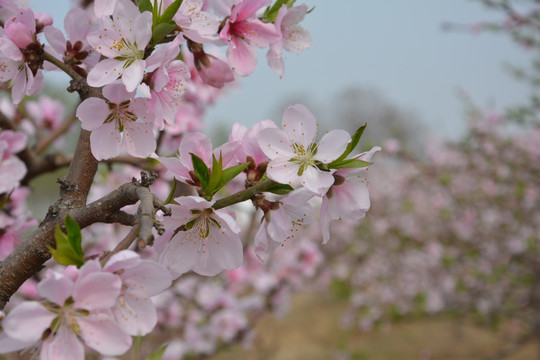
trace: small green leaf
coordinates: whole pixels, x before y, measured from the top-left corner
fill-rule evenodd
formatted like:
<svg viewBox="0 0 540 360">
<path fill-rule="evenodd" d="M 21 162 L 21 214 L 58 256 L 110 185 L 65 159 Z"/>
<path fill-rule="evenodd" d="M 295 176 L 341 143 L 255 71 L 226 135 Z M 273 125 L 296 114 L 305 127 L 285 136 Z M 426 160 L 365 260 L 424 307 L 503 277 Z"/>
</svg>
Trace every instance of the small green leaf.
<svg viewBox="0 0 540 360">
<path fill-rule="evenodd" d="M 84 256 L 81 244 L 81 234 L 79 225 L 67 215 L 65 222 L 67 233 L 66 235 L 57 224 L 55 231 L 56 248 L 48 247 L 56 262 L 62 265 L 76 265 L 78 268 L 84 264 Z"/>
<path fill-rule="evenodd" d="M 353 134 L 351 142 L 348 145 L 345 151 L 340 157 L 330 164 L 330 167 L 335 168 L 333 164 L 338 163 L 345 159 L 356 147 L 357 146 L 364 131 L 367 125 L 368 124 L 365 124 L 358 129 L 357 129 L 355 133 Z"/>
<path fill-rule="evenodd" d="M 83 252 L 81 242 L 82 244 L 82 238 L 80 228 L 77 222 L 72 219 L 68 214 L 65 220 L 65 225 L 67 232 L 68 239 L 72 247 L 78 255 L 83 256 Z"/>
<path fill-rule="evenodd" d="M 220 152 L 219 162 L 213 154 L 212 158 L 213 160 L 212 169 L 208 185 L 208 187 L 206 190 L 205 195 L 212 196 L 221 188 L 220 185 L 223 172 L 222 166 L 222 156 Z"/>
<path fill-rule="evenodd" d="M 166 36 L 176 29 L 177 27 L 176 23 L 172 22 L 167 22 L 169 23 L 159 23 L 154 29 L 152 35 L 152 42 L 154 45 L 156 44 Z"/>
<path fill-rule="evenodd" d="M 159 23 L 161 11 L 161 1 L 159 1 L 159 5 L 157 0 L 154 0 L 152 10 L 152 16 L 153 14 L 152 21 L 152 29 L 154 30 L 157 26 Z"/>
<path fill-rule="evenodd" d="M 352 168 L 361 168 L 366 167 L 372 164 L 372 162 L 368 162 L 361 160 L 354 159 L 350 159 L 348 160 L 344 160 L 340 162 L 334 162 L 328 165 L 333 169 Z"/>
<path fill-rule="evenodd" d="M 177 12 L 182 3 L 182 0 L 175 0 L 172 4 L 168 6 L 162 14 L 160 20 L 160 24 L 165 23 L 169 23 L 173 18 Z"/>
<path fill-rule="evenodd" d="M 221 181 L 220 188 L 221 188 L 231 181 L 233 179 L 239 174 L 245 170 L 249 165 L 249 161 L 226 169 L 223 171 L 223 175 Z"/>
<path fill-rule="evenodd" d="M 141 13 L 145 12 L 143 11 L 148 11 L 152 12 L 152 2 L 151 4 L 150 0 L 138 0 L 138 8 Z"/>
<path fill-rule="evenodd" d="M 262 19 L 264 22 L 273 23 L 275 20 L 281 7 L 285 5 L 289 8 L 291 8 L 294 4 L 296 0 L 277 0 L 270 8 L 270 6 L 266 9 L 264 14 L 263 15 Z"/>
<path fill-rule="evenodd" d="M 293 188 L 289 185 L 276 183 L 275 185 L 265 191 L 273 193 L 279 195 L 283 195 L 287 194 L 293 190 Z"/>
<path fill-rule="evenodd" d="M 177 184 L 177 180 L 174 178 L 173 177 L 173 181 L 171 190 L 165 202 L 164 201 L 164 205 L 166 205 L 170 204 L 173 200 L 176 189 Z"/>
<path fill-rule="evenodd" d="M 146 359 L 147 360 L 161 360 L 164 353 L 168 345 L 166 344 L 164 344 L 155 352 L 149 355 Z"/>
<path fill-rule="evenodd" d="M 208 168 L 204 161 L 194 154 L 190 153 L 192 160 L 194 171 L 199 180 L 201 184 L 201 187 L 204 193 L 206 194 L 205 190 L 207 189 L 209 181 L 210 175 L 209 169 Z"/>
</svg>

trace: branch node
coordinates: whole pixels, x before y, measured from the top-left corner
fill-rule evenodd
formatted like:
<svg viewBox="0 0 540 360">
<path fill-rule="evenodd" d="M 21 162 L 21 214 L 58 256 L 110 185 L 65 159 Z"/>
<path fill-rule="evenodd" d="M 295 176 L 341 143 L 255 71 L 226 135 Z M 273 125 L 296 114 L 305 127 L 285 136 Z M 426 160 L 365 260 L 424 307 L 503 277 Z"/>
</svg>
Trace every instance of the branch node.
<svg viewBox="0 0 540 360">
<path fill-rule="evenodd" d="M 70 85 L 67 89 L 67 91 L 71 93 L 75 92 L 79 92 L 78 93 L 82 99 L 84 99 L 88 96 L 89 90 L 88 86 L 85 80 L 84 79 L 80 80 L 76 80 L 74 79 L 70 81 Z"/>
<path fill-rule="evenodd" d="M 143 187 L 148 187 L 154 183 L 158 176 L 158 173 L 154 171 L 151 171 L 150 174 L 144 173 L 146 172 L 141 172 L 141 182 L 140 182 Z"/>
<path fill-rule="evenodd" d="M 56 182 L 60 184 L 60 187 L 62 191 L 74 191 L 78 188 L 77 184 L 71 182 L 66 180 L 64 180 L 57 178 Z"/>
</svg>

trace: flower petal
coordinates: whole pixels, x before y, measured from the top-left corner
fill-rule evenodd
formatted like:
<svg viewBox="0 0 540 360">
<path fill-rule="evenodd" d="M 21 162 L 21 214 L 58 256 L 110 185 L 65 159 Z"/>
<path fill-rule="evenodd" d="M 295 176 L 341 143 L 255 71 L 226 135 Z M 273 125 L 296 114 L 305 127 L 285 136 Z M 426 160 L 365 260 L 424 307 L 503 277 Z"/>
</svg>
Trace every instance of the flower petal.
<svg viewBox="0 0 540 360">
<path fill-rule="evenodd" d="M 17 340 L 28 342 L 36 341 L 40 339 L 43 333 L 51 324 L 56 315 L 50 312 L 40 303 L 36 301 L 26 301 L 17 306 L 3 319 L 2 324 L 4 332 L 10 337 Z"/>
<path fill-rule="evenodd" d="M 314 116 L 304 105 L 296 104 L 296 105 L 288 107 L 285 111 L 282 118 L 282 125 L 284 130 L 290 137 L 294 143 L 304 146 L 306 149 L 313 141 L 317 132 L 317 124 Z"/>
<path fill-rule="evenodd" d="M 80 335 L 88 346 L 96 350 L 101 354 L 111 356 L 124 354 L 131 346 L 132 342 L 131 337 L 122 330 L 111 318 L 108 314 L 100 313 L 94 313 L 89 316 L 81 318 L 78 322 L 80 329 Z"/>
<path fill-rule="evenodd" d="M 76 115 L 82 122 L 81 127 L 86 130 L 91 131 L 95 130 L 104 123 L 105 119 L 109 116 L 110 110 L 108 106 L 104 100 L 96 97 L 92 97 L 83 101 L 77 108 Z"/>
<path fill-rule="evenodd" d="M 122 282 L 120 278 L 113 274 L 105 272 L 98 272 L 90 274 L 82 278 L 80 276 L 75 283 L 73 294 L 74 304 L 75 308 L 80 308 L 88 310 L 105 309 L 112 307 L 115 303 L 117 298 L 120 293 Z"/>
<path fill-rule="evenodd" d="M 332 130 L 323 136 L 318 144 L 317 152 L 314 158 L 326 164 L 331 162 L 336 159 L 343 154 L 347 147 L 347 146 L 351 141 L 351 137 L 349 133 L 343 130 Z"/>
<path fill-rule="evenodd" d="M 116 80 L 124 71 L 123 62 L 118 60 L 112 59 L 104 59 L 95 65 L 89 72 L 87 77 L 87 81 L 90 86 L 99 87 L 109 84 Z"/>
<path fill-rule="evenodd" d="M 90 137 L 92 153 L 97 160 L 109 159 L 118 155 L 120 151 L 122 139 L 121 135 L 114 122 L 110 122 L 104 124 L 93 131 L 92 132 Z"/>
</svg>

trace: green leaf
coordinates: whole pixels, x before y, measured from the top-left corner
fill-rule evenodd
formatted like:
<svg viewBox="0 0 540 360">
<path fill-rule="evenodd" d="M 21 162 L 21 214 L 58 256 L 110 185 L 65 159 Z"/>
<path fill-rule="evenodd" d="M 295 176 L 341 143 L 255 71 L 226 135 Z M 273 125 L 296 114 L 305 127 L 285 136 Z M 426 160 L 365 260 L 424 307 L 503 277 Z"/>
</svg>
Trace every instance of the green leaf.
<svg viewBox="0 0 540 360">
<path fill-rule="evenodd" d="M 177 12 L 182 3 L 182 0 L 175 0 L 171 5 L 167 7 L 167 8 L 162 14 L 160 20 L 160 24 L 165 23 L 169 23 Z"/>
<path fill-rule="evenodd" d="M 266 9 L 264 14 L 263 15 L 262 20 L 265 22 L 273 23 L 275 20 L 281 7 L 286 4 L 288 8 L 291 8 L 294 4 L 296 0 L 277 0 L 270 8 L 270 6 Z"/>
<path fill-rule="evenodd" d="M 152 18 L 152 29 L 154 30 L 157 26 L 159 23 L 161 11 L 161 2 L 160 0 L 159 5 L 157 0 L 154 0 L 152 10 L 153 17 Z"/>
<path fill-rule="evenodd" d="M 150 0 L 138 0 L 138 8 L 141 13 L 145 12 L 143 11 L 148 11 L 152 12 L 152 2 L 151 4 Z"/>
<path fill-rule="evenodd" d="M 333 162 L 329 164 L 331 168 L 335 168 L 333 163 L 338 163 L 345 159 L 356 147 L 357 146 L 364 131 L 367 125 L 368 124 L 365 124 L 358 129 L 357 129 L 355 133 L 353 134 L 351 142 L 348 145 L 344 153 L 337 159 Z"/>
<path fill-rule="evenodd" d="M 349 168 L 361 168 L 366 167 L 372 164 L 372 162 L 367 162 L 362 160 L 352 159 L 348 159 L 350 160 L 346 160 L 339 162 L 334 162 L 330 164 L 329 163 L 329 167 L 334 169 Z"/>
<path fill-rule="evenodd" d="M 161 360 L 164 353 L 168 345 L 166 344 L 164 344 L 155 352 L 149 355 L 146 359 L 147 360 Z"/>
<path fill-rule="evenodd" d="M 67 232 L 68 238 L 71 245 L 78 255 L 83 256 L 83 252 L 81 242 L 82 244 L 82 239 L 81 232 L 80 228 L 77 222 L 72 219 L 68 214 L 65 220 L 65 225 Z"/>
<path fill-rule="evenodd" d="M 212 158 L 213 160 L 212 169 L 208 185 L 208 187 L 204 193 L 208 196 L 213 196 L 219 189 L 222 176 L 223 172 L 222 166 L 222 156 L 220 152 L 219 162 L 213 154 Z"/>
<path fill-rule="evenodd" d="M 203 189 L 203 193 L 205 193 L 205 189 L 207 189 L 209 181 L 210 175 L 209 169 L 208 168 L 204 161 L 194 154 L 190 153 L 192 160 L 194 171 L 199 180 L 201 184 L 201 188 Z"/>
<path fill-rule="evenodd" d="M 170 204 L 173 200 L 176 189 L 177 184 L 177 180 L 174 178 L 173 177 L 173 181 L 171 190 L 165 202 L 164 201 L 164 205 L 166 205 Z"/>
<path fill-rule="evenodd" d="M 48 248 L 56 262 L 62 265 L 76 265 L 78 268 L 84 264 L 84 256 L 81 244 L 82 239 L 79 225 L 73 220 L 68 215 L 65 220 L 65 226 L 67 231 L 66 235 L 62 230 L 58 224 L 55 230 L 56 249 L 48 246 Z"/>
<path fill-rule="evenodd" d="M 231 181 L 233 179 L 239 174 L 245 170 L 249 165 L 249 161 L 226 169 L 223 171 L 223 175 L 221 181 L 220 188 L 221 188 Z"/>
<path fill-rule="evenodd" d="M 284 195 L 287 194 L 293 190 L 293 188 L 289 185 L 276 183 L 275 185 L 265 191 L 280 195 Z"/>
<path fill-rule="evenodd" d="M 154 29 L 152 35 L 152 44 L 156 44 L 166 36 L 176 29 L 177 27 L 176 23 L 172 22 L 168 22 L 166 23 L 159 23 Z"/>
</svg>

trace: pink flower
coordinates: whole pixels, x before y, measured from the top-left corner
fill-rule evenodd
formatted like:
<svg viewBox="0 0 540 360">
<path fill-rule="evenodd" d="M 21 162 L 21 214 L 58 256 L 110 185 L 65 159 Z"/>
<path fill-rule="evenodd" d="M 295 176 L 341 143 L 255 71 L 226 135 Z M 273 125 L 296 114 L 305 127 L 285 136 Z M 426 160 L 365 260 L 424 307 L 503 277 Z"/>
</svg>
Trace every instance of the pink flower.
<svg viewBox="0 0 540 360">
<path fill-rule="evenodd" d="M 88 84 L 97 87 L 107 85 L 121 77 L 127 91 L 133 92 L 142 81 L 146 63 L 143 59 L 144 51 L 152 36 L 152 14 L 148 12 L 140 13 L 137 7 L 130 0 L 118 0 L 115 7 L 111 18 L 107 16 L 102 18 L 98 29 L 90 33 L 87 38 L 91 46 L 102 55 L 108 58 L 100 62 L 91 69 L 87 78 Z"/>
<path fill-rule="evenodd" d="M 266 261 L 271 253 L 281 245 L 282 247 L 286 241 L 294 239 L 304 225 L 311 223 L 313 208 L 308 202 L 313 196 L 313 193 L 304 189 L 299 189 L 292 192 L 285 197 L 274 203 L 277 208 L 271 208 L 264 214 L 263 221 L 260 226 L 255 237 L 255 253 L 261 261 Z"/>
<path fill-rule="evenodd" d="M 308 31 L 298 24 L 303 20 L 308 10 L 308 6 L 304 4 L 288 8 L 284 4 L 280 9 L 274 23 L 276 27 L 281 33 L 282 37 L 281 41 L 276 42 L 271 45 L 267 55 L 268 64 L 282 79 L 284 75 L 284 62 L 282 58 L 283 47 L 290 52 L 296 53 L 311 47 L 312 41 L 311 37 Z"/>
<path fill-rule="evenodd" d="M 66 275 L 49 272 L 46 278 L 38 284 L 38 292 L 47 300 L 43 302 L 29 301 L 21 303 L 10 312 L 3 321 L 3 328 L 5 333 L 15 344 L 11 343 L 8 338 L 7 344 L 18 345 L 41 344 L 41 360 L 71 360 L 84 359 L 84 348 L 80 341 L 104 355 L 121 355 L 131 347 L 131 338 L 119 328 L 110 316 L 109 308 L 113 306 L 120 292 L 122 282 L 118 276 L 100 271 L 100 265 L 96 260 L 85 263 L 81 269 L 75 282 Z M 12 352 L 14 346 L 8 346 Z"/>
<path fill-rule="evenodd" d="M 26 9 L 19 9 L 16 15 L 7 21 L 4 28 L 0 28 L 0 82 L 4 82 L 9 81 L 12 89 L 12 100 L 14 104 L 19 104 L 25 95 L 33 95 L 42 90 L 43 84 L 43 74 L 41 70 L 41 61 L 37 55 L 41 50 L 41 45 L 35 42 L 35 19 L 32 10 L 28 8 Z"/>
<path fill-rule="evenodd" d="M 151 332 L 157 322 L 157 316 L 155 307 L 149 297 L 159 294 L 171 285 L 172 280 L 168 270 L 158 263 L 148 260 L 144 260 L 140 258 L 139 254 L 129 250 L 124 250 L 112 256 L 104 267 L 104 271 L 116 274 L 122 279 L 122 289 L 112 309 L 113 314 L 118 324 L 128 335 L 139 336 L 145 335 Z"/>
<path fill-rule="evenodd" d="M 161 157 L 157 158 L 175 177 L 179 181 L 193 185 L 193 179 L 192 175 L 194 170 L 190 153 L 194 154 L 204 161 L 207 166 L 211 168 L 213 155 L 218 159 L 222 156 L 223 168 L 225 168 L 236 164 L 234 156 L 237 148 L 240 144 L 237 142 L 229 142 L 219 147 L 212 151 L 212 145 L 210 139 L 201 133 L 195 132 L 186 135 L 180 143 L 179 150 L 179 155 L 176 157 Z"/>
<path fill-rule="evenodd" d="M 366 168 L 348 168 L 346 169 L 340 169 L 333 174 L 335 181 L 323 198 L 320 214 L 320 220 L 323 239 L 323 243 L 327 243 L 330 237 L 329 227 L 331 221 L 354 220 L 358 220 L 364 217 L 370 206 L 369 192 L 366 183 L 365 176 Z M 370 161 L 373 154 L 382 149 L 378 146 L 372 148 L 369 152 L 362 154 L 358 157 L 359 160 Z"/>
<path fill-rule="evenodd" d="M 183 35 L 188 38 L 199 43 L 205 43 L 217 40 L 217 34 L 220 23 L 220 20 L 215 16 L 203 10 L 204 2 L 203 0 L 184 0 L 173 19 L 180 28 Z M 163 2 L 168 6 L 172 1 L 168 0 Z M 167 7 L 161 7 L 164 9 Z"/>
<path fill-rule="evenodd" d="M 163 46 L 157 49 L 147 60 L 147 71 L 151 71 L 145 76 L 143 84 L 139 85 L 139 90 L 148 98 L 150 98 L 150 108 L 155 117 L 156 126 L 162 129 L 164 120 L 169 124 L 174 124 L 177 113 L 181 103 L 181 98 L 187 90 L 188 83 L 191 76 L 188 68 L 184 62 L 176 59 L 179 53 L 179 41 L 174 41 L 168 46 Z"/>
<path fill-rule="evenodd" d="M 112 158 L 118 155 L 123 144 L 130 155 L 137 157 L 147 157 L 155 151 L 156 143 L 151 124 L 152 118 L 145 100 L 140 98 L 132 99 L 133 94 L 126 91 L 122 84 L 114 83 L 103 87 L 103 94 L 107 101 L 99 98 L 89 98 L 82 102 L 77 109 L 77 117 L 82 121 L 82 128 L 92 132 L 90 137 L 92 153 L 97 160 Z"/>
<path fill-rule="evenodd" d="M 8 192 L 17 187 L 26 174 L 27 170 L 25 165 L 15 154 L 23 150 L 26 145 L 27 138 L 25 134 L 8 130 L 4 130 L 0 132 L 0 193 Z"/>
<path fill-rule="evenodd" d="M 322 197 L 334 181 L 331 171 L 322 171 L 319 166 L 329 163 L 338 158 L 345 150 L 351 139 L 350 135 L 344 130 L 333 130 L 325 134 L 318 144 L 314 142 L 317 131 L 317 124 L 313 115 L 303 104 L 287 107 L 282 119 L 283 130 L 270 128 L 261 130 L 258 142 L 261 149 L 270 159 L 267 169 L 267 176 L 278 183 L 287 184 L 295 188 L 302 186 Z"/>
<path fill-rule="evenodd" d="M 66 40 L 61 30 L 51 26 L 44 27 L 44 35 L 51 46 L 46 46 L 46 50 L 58 59 L 62 59 L 67 63 L 73 65 L 79 65 L 83 64 L 88 67 L 92 67 L 98 63 L 101 54 L 94 50 L 87 41 L 87 37 L 91 29 L 91 24 L 89 14 L 80 8 L 74 8 L 67 13 L 64 20 L 64 28 L 67 35 L 68 35 L 69 41 Z M 44 63 L 53 70 L 57 68 L 49 63 Z"/>
<path fill-rule="evenodd" d="M 170 205 L 172 216 L 164 217 L 162 221 L 167 230 L 175 231 L 160 256 L 160 262 L 168 266 L 174 273 L 179 274 L 192 270 L 202 275 L 213 276 L 225 269 L 233 269 L 242 265 L 243 259 L 243 249 L 239 235 L 240 229 L 235 220 L 225 211 L 212 209 L 213 202 L 209 202 L 200 197 L 190 196 L 175 199 L 179 205 Z"/>
<path fill-rule="evenodd" d="M 270 4 L 271 0 L 240 0 L 236 5 L 232 7 L 231 14 L 226 20 L 223 28 L 220 33 L 220 38 L 228 44 L 227 57 L 234 71 L 241 76 L 246 76 L 251 74 L 255 69 L 257 61 L 257 54 L 255 50 L 252 46 L 263 48 L 280 40 L 281 35 L 274 25 L 265 23 L 255 17 L 256 11 L 263 7 Z"/>
<path fill-rule="evenodd" d="M 37 126 L 50 130 L 56 129 L 62 122 L 65 110 L 63 103 L 57 100 L 51 98 L 43 94 L 37 101 L 29 101 L 25 102 L 26 108 L 28 112 L 32 117 L 36 123 Z"/>
</svg>

